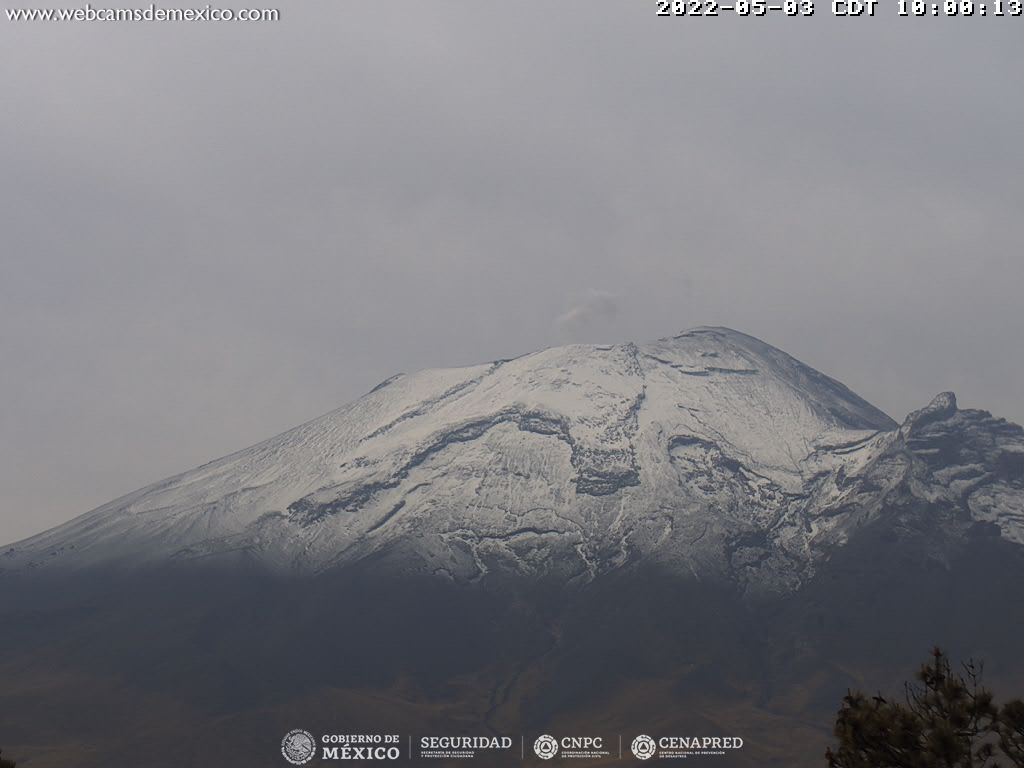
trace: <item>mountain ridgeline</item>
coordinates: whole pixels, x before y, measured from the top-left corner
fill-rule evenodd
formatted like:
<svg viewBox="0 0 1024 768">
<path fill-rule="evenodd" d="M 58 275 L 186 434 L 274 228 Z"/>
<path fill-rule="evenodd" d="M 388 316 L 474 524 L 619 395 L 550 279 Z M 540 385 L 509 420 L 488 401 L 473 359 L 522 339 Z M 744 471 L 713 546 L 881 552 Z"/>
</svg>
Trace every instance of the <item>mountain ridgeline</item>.
<svg viewBox="0 0 1024 768">
<path fill-rule="evenodd" d="M 751 336 L 721 328 L 701 328 L 646 344 L 566 346 L 478 366 L 395 376 L 354 402 L 268 441 L 115 500 L 62 526 L 0 550 L 0 734 L 6 751 L 34 766 L 135 765 L 142 749 L 146 764 L 273 764 L 280 735 L 299 722 L 322 731 L 524 733 L 535 729 L 584 731 L 594 722 L 616 730 L 735 733 L 746 746 L 715 765 L 819 765 L 836 703 L 847 687 L 885 686 L 937 641 L 959 656 L 985 655 L 996 689 L 1024 684 L 1019 638 L 1024 625 L 1024 431 L 979 410 L 962 410 L 947 392 L 898 424 L 839 383 Z"/>
</svg>

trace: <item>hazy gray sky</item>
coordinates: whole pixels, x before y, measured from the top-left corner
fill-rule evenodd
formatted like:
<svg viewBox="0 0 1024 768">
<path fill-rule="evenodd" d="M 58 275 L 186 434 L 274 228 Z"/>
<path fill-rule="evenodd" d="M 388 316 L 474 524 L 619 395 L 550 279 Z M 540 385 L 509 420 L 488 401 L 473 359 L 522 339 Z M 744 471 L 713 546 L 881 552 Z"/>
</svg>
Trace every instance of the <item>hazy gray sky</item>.
<svg viewBox="0 0 1024 768">
<path fill-rule="evenodd" d="M 397 371 L 491 360 L 570 340 L 646 340 L 707 323 L 751 332 L 841 380 L 898 419 L 947 388 L 963 403 L 1023 422 L 1024 338 L 1022 234 L 1024 103 L 1020 96 L 1022 18 L 897 18 L 895 0 L 880 5 L 877 18 L 837 19 L 820 0 L 815 18 L 656 18 L 655 3 L 599 0 L 304 2 L 283 5 L 281 22 L 265 24 L 0 24 L 0 543 L 32 534 L 135 488 L 265 438 L 350 400 Z"/>
</svg>

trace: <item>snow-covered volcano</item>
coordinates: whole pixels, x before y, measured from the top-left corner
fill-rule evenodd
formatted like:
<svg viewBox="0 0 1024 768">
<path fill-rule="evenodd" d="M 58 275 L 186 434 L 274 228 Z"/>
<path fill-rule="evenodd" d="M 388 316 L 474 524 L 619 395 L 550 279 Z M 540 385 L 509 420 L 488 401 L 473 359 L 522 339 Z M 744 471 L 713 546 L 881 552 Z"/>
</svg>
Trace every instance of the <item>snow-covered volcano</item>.
<svg viewBox="0 0 1024 768">
<path fill-rule="evenodd" d="M 348 405 L 263 443 L 120 498 L 58 528 L 6 548 L 0 557 L 2 570 L 244 558 L 280 571 L 315 572 L 372 558 L 392 569 L 466 583 L 504 574 L 581 584 L 641 560 L 698 578 L 726 578 L 748 593 L 795 590 L 855 530 L 874 519 L 901 494 L 949 511 L 950 525 L 993 525 L 1004 537 L 1024 544 L 1024 494 L 1020 480 L 1024 443 L 1020 429 L 978 411 L 958 411 L 952 395 L 944 395 L 901 427 L 841 384 L 755 338 L 725 328 L 700 328 L 651 343 L 610 346 L 572 345 L 482 365 L 395 376 Z"/>
<path fill-rule="evenodd" d="M 1024 624 L 1024 431 L 943 394 L 899 425 L 844 387 L 759 340 L 726 329 L 702 328 L 645 345 L 563 347 L 484 365 L 394 377 L 357 401 L 271 440 L 126 496 L 51 531 L 0 550 L 0 716 L 7 750 L 33 764 L 95 768 L 208 764 L 263 765 L 280 754 L 280 737 L 297 725 L 321 733 L 588 733 L 599 722 L 618 733 L 738 733 L 747 745 L 728 766 L 818 766 L 845 690 L 891 690 L 936 642 L 962 658 L 985 658 L 996 682 L 1012 691 L 1024 684 L 1019 638 Z"/>
</svg>

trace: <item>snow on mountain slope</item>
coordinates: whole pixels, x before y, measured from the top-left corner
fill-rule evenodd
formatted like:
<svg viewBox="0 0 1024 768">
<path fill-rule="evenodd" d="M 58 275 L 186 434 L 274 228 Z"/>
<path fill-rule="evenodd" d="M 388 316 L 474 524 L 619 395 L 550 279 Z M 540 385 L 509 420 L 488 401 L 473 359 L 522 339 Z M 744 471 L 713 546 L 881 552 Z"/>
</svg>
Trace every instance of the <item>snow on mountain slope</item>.
<svg viewBox="0 0 1024 768">
<path fill-rule="evenodd" d="M 390 567 L 456 581 L 476 581 L 495 574 L 517 574 L 579 583 L 642 558 L 700 577 L 725 577 L 752 591 L 792 590 L 813 570 L 816 561 L 881 510 L 887 493 L 902 487 L 916 461 L 906 445 L 916 439 L 842 385 L 752 337 L 723 328 L 700 328 L 646 345 L 564 346 L 485 365 L 396 376 L 353 403 L 268 441 L 126 496 L 59 527 L 5 549 L 0 564 L 7 571 L 47 566 L 180 561 L 242 557 L 279 569 L 309 572 L 375 557 Z M 1020 490 L 1010 483 L 991 486 L 969 506 L 982 519 L 995 521 L 1009 538 L 1020 535 Z"/>
</svg>

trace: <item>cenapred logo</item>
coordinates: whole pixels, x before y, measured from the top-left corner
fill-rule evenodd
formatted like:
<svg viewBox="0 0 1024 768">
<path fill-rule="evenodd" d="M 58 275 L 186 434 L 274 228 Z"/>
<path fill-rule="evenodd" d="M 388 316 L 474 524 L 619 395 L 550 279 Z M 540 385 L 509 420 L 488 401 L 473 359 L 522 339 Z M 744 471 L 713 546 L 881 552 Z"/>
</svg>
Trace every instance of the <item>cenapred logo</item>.
<svg viewBox="0 0 1024 768">
<path fill-rule="evenodd" d="M 634 756 L 641 760 L 647 760 L 655 755 L 657 748 L 656 741 L 651 737 L 643 734 L 636 737 L 631 744 L 631 750 Z"/>
<path fill-rule="evenodd" d="M 312 734 L 302 729 L 293 729 L 286 734 L 281 743 L 281 752 L 286 761 L 294 765 L 302 765 L 310 761 L 316 753 L 316 741 Z"/>
<path fill-rule="evenodd" d="M 537 738 L 533 746 L 535 754 L 543 760 L 547 760 L 556 756 L 558 752 L 558 742 L 553 736 L 545 734 Z"/>
<path fill-rule="evenodd" d="M 660 762 L 664 759 L 683 759 L 691 757 L 704 757 L 723 756 L 734 750 L 742 749 L 744 743 L 741 737 L 699 736 L 660 736 L 656 738 L 643 734 L 634 738 L 631 744 L 631 751 L 638 760 L 646 760 L 658 756 Z"/>
</svg>

